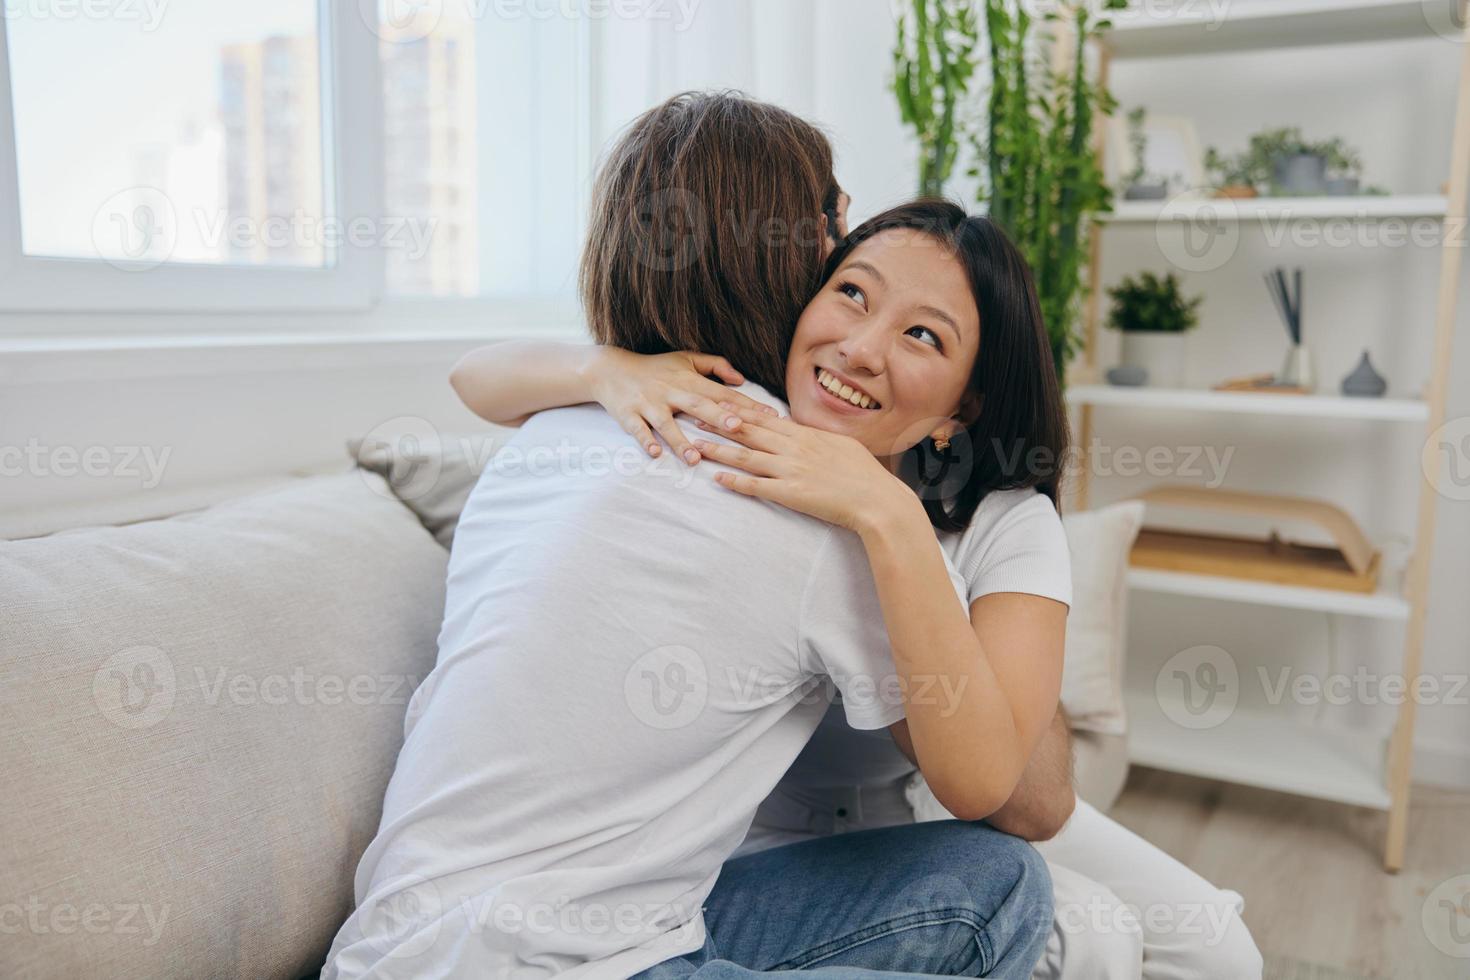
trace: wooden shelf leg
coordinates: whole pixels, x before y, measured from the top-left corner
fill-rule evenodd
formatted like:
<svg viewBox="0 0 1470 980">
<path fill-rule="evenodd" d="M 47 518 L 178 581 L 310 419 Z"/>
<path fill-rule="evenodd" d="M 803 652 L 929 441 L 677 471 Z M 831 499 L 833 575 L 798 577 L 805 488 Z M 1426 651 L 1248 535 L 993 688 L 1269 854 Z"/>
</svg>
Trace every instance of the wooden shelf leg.
<svg viewBox="0 0 1470 980">
<path fill-rule="evenodd" d="M 1441 269 L 1431 375 L 1426 398 L 1429 409 L 1424 452 L 1424 480 L 1420 487 L 1414 552 L 1408 567 L 1406 587 L 1411 606 L 1403 654 L 1406 690 L 1412 692 L 1419 686 L 1441 455 L 1434 441 L 1437 430 L 1444 424 L 1453 334 L 1457 317 L 1458 284 L 1463 251 L 1458 244 L 1470 211 L 1466 206 L 1470 188 L 1470 37 L 1461 42 L 1463 49 L 1450 163 L 1449 200 L 1441 250 Z M 1385 870 L 1396 872 L 1403 868 L 1406 849 L 1415 721 L 1417 705 L 1413 697 L 1406 697 L 1399 710 L 1390 750 L 1388 777 L 1391 802 L 1384 859 Z M 1461 0 L 1462 19 L 1468 9 L 1465 0 Z"/>
</svg>

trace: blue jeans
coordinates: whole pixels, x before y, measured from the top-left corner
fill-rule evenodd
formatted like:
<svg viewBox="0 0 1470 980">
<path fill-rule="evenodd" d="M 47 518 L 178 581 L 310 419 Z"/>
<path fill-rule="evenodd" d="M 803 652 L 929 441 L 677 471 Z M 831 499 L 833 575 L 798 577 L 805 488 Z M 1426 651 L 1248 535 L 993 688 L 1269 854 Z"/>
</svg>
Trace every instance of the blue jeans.
<svg viewBox="0 0 1470 980">
<path fill-rule="evenodd" d="M 708 936 L 702 949 L 642 971 L 634 980 L 717 980 L 801 971 L 804 975 L 846 980 L 935 976 L 963 976 L 1026 980 L 1043 951 L 1053 919 L 1051 883 L 1044 861 L 1029 844 L 982 824 L 948 820 L 854 832 L 782 846 L 726 862 L 704 908 Z"/>
</svg>

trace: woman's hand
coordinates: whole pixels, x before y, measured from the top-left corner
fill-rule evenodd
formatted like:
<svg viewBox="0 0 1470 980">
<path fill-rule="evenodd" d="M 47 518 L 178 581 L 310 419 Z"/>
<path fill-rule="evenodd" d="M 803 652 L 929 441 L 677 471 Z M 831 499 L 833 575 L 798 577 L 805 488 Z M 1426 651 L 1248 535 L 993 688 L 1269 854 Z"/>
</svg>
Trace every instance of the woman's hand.
<svg viewBox="0 0 1470 980">
<path fill-rule="evenodd" d="M 762 498 L 861 534 L 884 518 L 907 509 L 920 510 L 918 497 L 855 439 L 728 404 L 724 406 L 744 423 L 735 431 L 720 430 L 722 435 L 740 444 L 733 446 L 698 439 L 694 445 L 705 458 L 735 467 L 744 473 L 719 472 L 715 478 L 720 484 L 745 495 Z"/>
<path fill-rule="evenodd" d="M 741 416 L 720 406 L 720 402 L 760 415 L 775 415 L 775 410 L 706 377 L 713 374 L 731 386 L 744 383 L 744 378 L 725 358 L 696 352 L 676 352 L 658 355 L 642 355 L 611 347 L 601 348 L 585 369 L 591 395 L 654 458 L 663 451 L 652 433 L 656 431 L 679 457 L 692 466 L 700 456 L 673 417 L 680 411 L 724 433 L 740 429 Z"/>
</svg>

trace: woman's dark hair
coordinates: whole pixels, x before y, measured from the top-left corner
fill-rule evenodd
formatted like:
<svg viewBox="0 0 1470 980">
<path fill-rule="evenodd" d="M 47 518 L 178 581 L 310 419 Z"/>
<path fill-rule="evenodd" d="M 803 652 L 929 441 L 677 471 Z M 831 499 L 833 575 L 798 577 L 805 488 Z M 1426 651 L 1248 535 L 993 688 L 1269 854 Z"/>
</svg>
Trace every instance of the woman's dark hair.
<svg viewBox="0 0 1470 980">
<path fill-rule="evenodd" d="M 784 366 L 798 317 L 820 284 L 824 244 L 821 216 L 831 210 L 833 223 L 838 195 L 829 140 L 817 129 L 786 110 L 729 92 L 688 93 L 676 95 L 635 120 L 609 153 L 596 179 L 578 286 L 595 340 L 643 354 L 692 349 L 724 355 L 749 379 L 784 397 Z"/>
<path fill-rule="evenodd" d="M 963 266 L 979 312 L 980 340 L 965 399 L 979 404 L 978 413 L 943 451 L 926 439 L 905 452 L 899 472 L 920 495 L 933 526 L 940 531 L 960 531 L 968 526 L 981 500 L 989 491 L 1031 487 L 1046 495 L 1060 511 L 1059 486 L 1067 456 L 1069 426 L 1047 334 L 1029 265 L 1004 232 L 987 217 L 969 215 L 960 207 L 944 200 L 920 200 L 895 207 L 864 222 L 839 244 L 828 260 L 824 280 L 863 242 L 887 230 L 908 229 L 925 233 L 940 242 Z"/>
</svg>

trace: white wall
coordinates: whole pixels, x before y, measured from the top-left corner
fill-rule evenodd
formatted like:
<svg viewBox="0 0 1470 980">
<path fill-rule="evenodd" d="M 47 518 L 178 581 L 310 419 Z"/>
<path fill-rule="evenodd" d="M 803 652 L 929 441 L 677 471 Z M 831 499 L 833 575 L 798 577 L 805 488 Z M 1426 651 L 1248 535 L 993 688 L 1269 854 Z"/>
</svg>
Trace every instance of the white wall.
<svg viewBox="0 0 1470 980">
<path fill-rule="evenodd" d="M 342 441 L 403 416 L 422 417 L 447 432 L 476 426 L 444 384 L 448 364 L 476 342 L 463 322 L 464 337 L 431 344 L 394 343 L 203 351 L 185 355 L 147 351 L 68 357 L 0 353 L 0 446 L 103 447 L 115 464 L 130 450 L 169 454 L 161 485 L 143 490 L 140 478 L 115 472 L 95 477 L 58 475 L 59 466 L 3 478 L 3 517 L 10 526 L 44 522 L 50 508 L 128 497 L 155 511 L 245 477 L 346 462 Z M 1194 118 L 1202 142 L 1234 147 L 1266 125 L 1301 123 L 1311 135 L 1340 134 L 1363 150 L 1369 181 L 1408 191 L 1435 192 L 1446 175 L 1452 91 L 1460 48 L 1444 41 L 1115 65 L 1113 89 L 1123 103 Z M 1308 335 L 1326 386 L 1333 386 L 1366 345 L 1397 395 L 1415 394 L 1422 386 L 1438 255 L 1422 249 L 1317 250 L 1267 249 L 1248 232 L 1234 260 L 1216 273 L 1185 276 L 1189 289 L 1208 292 L 1202 327 L 1188 341 L 1191 383 L 1276 367 L 1284 340 L 1257 274 L 1265 264 L 1302 264 L 1308 269 Z M 727 52 L 720 63 L 661 62 L 655 87 L 729 83 L 788 105 L 828 127 L 837 146 L 839 177 L 853 195 L 856 220 L 909 195 L 915 184 L 914 154 L 887 89 L 891 19 L 888 0 L 815 0 L 808 8 L 761 0 L 743 7 L 751 37 L 765 38 L 759 57 Z M 1112 444 L 1235 445 L 1227 486 L 1328 494 L 1349 508 L 1390 555 L 1411 530 L 1416 455 L 1424 433 L 1377 423 L 1279 422 L 1273 419 L 1139 418 L 1099 412 L 1099 436 Z M 1322 670 L 1326 624 L 1309 615 L 1166 598 L 1136 597 L 1130 651 L 1141 673 L 1176 650 L 1201 643 L 1220 645 L 1246 661 L 1291 659 L 1305 669 Z M 1470 672 L 1470 503 L 1441 499 L 1424 669 L 1441 676 Z M 1470 710 L 1439 704 L 1423 709 L 1419 729 L 1420 775 L 1470 783 Z M 1401 636 L 1397 628 L 1371 628 L 1344 619 L 1339 632 L 1340 670 L 1362 661 L 1393 670 Z M 1106 279 L 1163 262 L 1151 229 L 1110 232 Z M 1466 290 L 1452 374 L 1450 416 L 1470 417 L 1470 296 Z M 1099 502 L 1133 493 L 1143 481 L 1104 479 L 1095 484 Z M 58 335 L 88 331 L 79 318 L 53 318 L 44 324 Z M 188 317 L 156 318 L 150 330 L 186 332 Z M 1348 723 L 1385 725 L 1381 712 L 1349 713 Z M 809 38 L 815 49 L 809 61 L 791 60 Z M 621 103 L 607 103 L 604 122 L 614 123 Z M 0 334 L 15 324 L 0 316 Z"/>
</svg>

